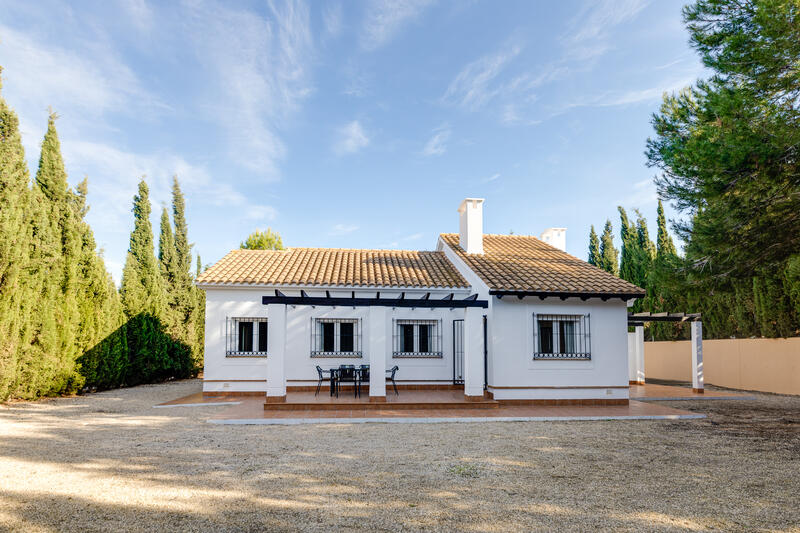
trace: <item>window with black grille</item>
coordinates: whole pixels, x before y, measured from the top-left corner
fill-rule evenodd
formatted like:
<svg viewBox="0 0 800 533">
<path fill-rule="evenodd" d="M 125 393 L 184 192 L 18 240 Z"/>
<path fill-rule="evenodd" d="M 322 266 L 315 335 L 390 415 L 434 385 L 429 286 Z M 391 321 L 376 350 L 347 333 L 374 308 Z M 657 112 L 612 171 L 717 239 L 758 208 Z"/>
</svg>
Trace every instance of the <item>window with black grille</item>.
<svg viewBox="0 0 800 533">
<path fill-rule="evenodd" d="M 267 355 L 268 337 L 268 323 L 267 318 L 255 317 L 234 317 L 226 319 L 226 355 L 245 357 L 250 356 L 263 357 Z"/>
<path fill-rule="evenodd" d="M 361 342 L 361 319 L 328 319 L 312 318 L 311 331 L 311 357 L 362 357 Z"/>
<path fill-rule="evenodd" d="M 534 314 L 534 359 L 590 360 L 591 356 L 590 319 L 589 315 L 572 315 Z"/>
<path fill-rule="evenodd" d="M 441 320 L 408 320 L 398 319 L 394 322 L 393 345 L 393 356 L 398 358 L 405 357 L 431 357 L 442 358 Z"/>
</svg>

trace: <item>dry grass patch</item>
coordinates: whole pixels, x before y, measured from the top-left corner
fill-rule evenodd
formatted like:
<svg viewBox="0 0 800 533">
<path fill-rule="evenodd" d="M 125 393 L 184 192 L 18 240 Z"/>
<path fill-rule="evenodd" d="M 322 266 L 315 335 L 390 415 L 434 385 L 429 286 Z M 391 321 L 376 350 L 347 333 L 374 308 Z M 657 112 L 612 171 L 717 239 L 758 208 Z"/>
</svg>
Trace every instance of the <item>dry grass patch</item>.
<svg viewBox="0 0 800 533">
<path fill-rule="evenodd" d="M 195 392 L 200 386 L 196 380 L 99 393 L 90 396 L 0 406 L 0 530 L 50 531 L 163 530 L 224 531 L 283 530 L 329 531 L 336 528 L 374 531 L 516 531 L 524 529 L 716 530 L 790 529 L 800 522 L 796 495 L 800 492 L 800 398 L 760 395 L 754 400 L 675 402 L 675 406 L 710 413 L 708 420 L 654 421 L 313 425 L 291 426 L 227 426 L 207 424 L 204 420 L 224 407 L 152 409 L 152 405 Z"/>
</svg>

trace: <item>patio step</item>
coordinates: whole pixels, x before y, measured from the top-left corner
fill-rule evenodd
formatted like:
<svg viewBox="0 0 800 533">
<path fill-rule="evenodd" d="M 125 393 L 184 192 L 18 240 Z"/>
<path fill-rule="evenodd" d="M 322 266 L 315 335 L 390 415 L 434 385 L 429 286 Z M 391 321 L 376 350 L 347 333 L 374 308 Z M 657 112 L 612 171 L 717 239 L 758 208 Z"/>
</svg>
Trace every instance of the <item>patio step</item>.
<svg viewBox="0 0 800 533">
<path fill-rule="evenodd" d="M 264 409 L 269 411 L 310 410 L 320 411 L 335 410 L 341 411 L 360 410 L 406 410 L 429 409 L 495 409 L 499 407 L 499 402 L 492 400 L 484 400 L 480 401 L 433 401 L 429 402 L 423 401 L 392 401 L 371 403 L 367 401 L 335 402 L 336 401 L 269 403 L 264 403 Z"/>
</svg>

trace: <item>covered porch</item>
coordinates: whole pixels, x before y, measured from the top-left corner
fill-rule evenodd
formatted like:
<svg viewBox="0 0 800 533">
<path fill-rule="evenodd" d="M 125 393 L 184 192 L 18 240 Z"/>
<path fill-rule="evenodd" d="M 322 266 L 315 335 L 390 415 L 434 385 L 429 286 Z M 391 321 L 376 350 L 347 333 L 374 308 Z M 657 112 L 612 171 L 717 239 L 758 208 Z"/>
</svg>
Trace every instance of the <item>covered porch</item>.
<svg viewBox="0 0 800 533">
<path fill-rule="evenodd" d="M 325 296 L 310 296 L 302 289 L 299 295 L 288 295 L 276 289 L 274 295 L 262 296 L 262 304 L 266 306 L 269 321 L 268 356 L 266 368 L 266 398 L 263 405 L 265 410 L 286 410 L 310 408 L 314 406 L 331 409 L 336 405 L 361 404 L 386 404 L 412 406 L 422 403 L 483 403 L 485 384 L 485 314 L 488 302 L 466 292 L 459 298 L 454 292 L 432 297 L 430 292 L 407 297 L 406 292 L 377 292 L 369 296 L 353 291 L 346 296 L 325 291 Z M 326 375 L 319 388 L 301 384 L 304 380 L 287 379 L 287 368 L 294 358 L 299 343 L 289 343 L 290 316 L 298 312 L 297 308 L 312 310 L 318 308 L 358 310 L 363 319 L 363 334 L 360 318 L 358 322 L 357 361 L 350 362 L 360 376 L 366 375 L 364 368 L 368 369 L 368 377 L 355 383 L 339 383 L 339 394 L 335 397 L 330 396 L 331 374 L 342 369 L 335 357 L 327 359 L 313 359 L 315 352 L 312 348 L 312 360 Z M 436 385 L 420 392 L 421 385 L 400 384 L 404 377 L 403 368 L 414 360 L 414 354 L 399 354 L 395 343 L 399 321 L 394 318 L 397 310 L 416 311 L 457 310 L 464 319 L 453 320 L 453 365 L 458 351 L 460 368 L 458 384 L 451 386 Z M 393 391 L 393 383 L 387 382 L 387 374 L 394 365 L 398 365 L 398 395 Z M 427 400 L 409 400 L 407 392 L 411 391 L 429 394 Z M 432 359 L 444 360 L 440 346 L 438 355 L 420 354 Z M 353 387 L 361 388 L 361 394 L 356 398 Z M 459 323 L 458 336 L 455 332 L 455 323 Z M 401 355 L 408 358 L 395 361 Z M 414 320 L 404 319 L 403 324 Z M 290 354 L 290 344 L 295 352 Z"/>
</svg>

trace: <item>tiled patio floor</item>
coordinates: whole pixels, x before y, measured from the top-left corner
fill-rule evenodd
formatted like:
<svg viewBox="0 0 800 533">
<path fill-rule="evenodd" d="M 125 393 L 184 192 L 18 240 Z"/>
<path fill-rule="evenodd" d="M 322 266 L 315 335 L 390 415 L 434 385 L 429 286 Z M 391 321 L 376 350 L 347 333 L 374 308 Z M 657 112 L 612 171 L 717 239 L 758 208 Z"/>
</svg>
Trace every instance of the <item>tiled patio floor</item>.
<svg viewBox="0 0 800 533">
<path fill-rule="evenodd" d="M 229 405 L 214 415 L 207 422 L 218 424 L 278 424 L 382 422 L 387 423 L 410 423 L 504 421 L 627 420 L 704 418 L 703 414 L 677 409 L 654 403 L 632 399 L 628 405 L 612 406 L 553 406 L 539 405 L 513 406 L 492 404 L 491 408 L 472 406 L 463 400 L 463 394 L 458 391 L 401 391 L 400 396 L 387 395 L 387 404 L 368 404 L 368 398 L 357 399 L 347 395 L 340 396 L 338 409 L 333 410 L 328 407 L 317 408 L 305 406 L 301 409 L 264 410 L 264 397 L 258 396 L 228 397 L 223 396 L 211 397 L 196 393 L 155 407 L 172 407 L 198 405 Z M 690 388 L 646 385 L 635 392 L 631 387 L 631 398 L 650 399 L 658 397 L 691 399 L 705 397 L 699 394 L 692 395 Z M 324 394 L 314 397 L 313 393 L 289 393 L 287 403 L 308 403 L 312 398 L 322 407 L 338 400 Z M 430 406 L 410 408 L 402 403 L 428 402 Z M 735 398 L 741 396 L 734 393 L 726 393 L 724 397 Z M 451 405 L 454 401 L 461 405 Z"/>
</svg>

